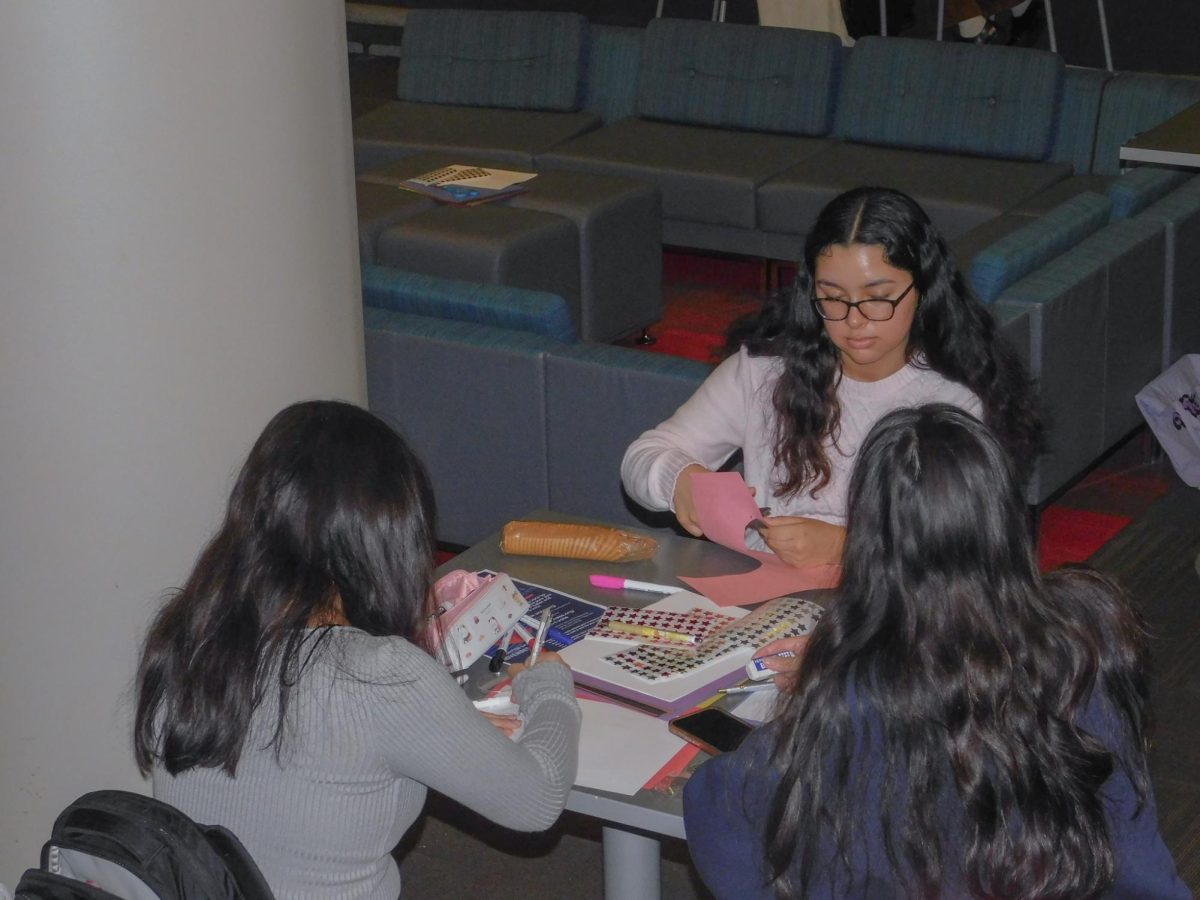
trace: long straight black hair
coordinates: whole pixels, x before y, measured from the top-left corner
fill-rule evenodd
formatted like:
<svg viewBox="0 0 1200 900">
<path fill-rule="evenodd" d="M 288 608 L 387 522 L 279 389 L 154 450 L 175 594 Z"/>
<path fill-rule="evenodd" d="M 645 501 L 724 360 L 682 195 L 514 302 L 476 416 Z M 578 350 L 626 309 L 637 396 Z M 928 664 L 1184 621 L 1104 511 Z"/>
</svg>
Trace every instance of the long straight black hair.
<svg viewBox="0 0 1200 900">
<path fill-rule="evenodd" d="M 841 376 L 840 357 L 813 305 L 816 266 L 820 256 L 833 246 L 880 245 L 887 263 L 910 274 L 919 298 L 909 337 L 908 359 L 922 355 L 928 368 L 971 389 L 982 401 L 983 417 L 1012 455 L 1023 481 L 1044 445 L 1044 426 L 1030 379 L 1015 353 L 997 329 L 993 315 L 973 296 L 940 234 L 920 205 L 903 192 L 883 187 L 862 187 L 840 194 L 824 207 L 806 238 L 793 290 L 773 296 L 761 311 L 733 324 L 726 345 L 729 352 L 743 345 L 754 355 L 778 355 L 785 366 L 773 397 L 776 412 L 775 459 L 785 476 L 777 487 L 782 494 L 819 489 L 829 482 L 831 470 L 824 443 L 838 434 L 840 410 L 835 392 Z"/>
<path fill-rule="evenodd" d="M 222 525 L 200 556 L 184 587 L 168 599 L 151 624 L 143 646 L 136 683 L 135 756 L 143 774 L 159 761 L 172 774 L 196 767 L 221 767 L 234 774 L 253 714 L 268 690 L 279 693 L 274 745 L 279 750 L 290 692 L 313 653 L 313 635 L 305 626 L 340 611 L 349 624 L 371 634 L 417 638 L 427 616 L 434 550 L 434 503 L 425 468 L 400 436 L 374 415 L 344 402 L 314 401 L 293 405 L 276 414 L 256 441 L 236 480 Z"/>
<path fill-rule="evenodd" d="M 851 480 L 842 587 L 811 638 L 794 691 L 780 713 L 774 753 L 782 778 L 767 817 L 768 862 L 779 897 L 805 897 L 815 867 L 831 855 L 843 862 L 861 853 L 869 820 L 879 825 L 891 866 L 912 897 L 940 897 L 947 884 L 976 898 L 1082 898 L 1097 895 L 1113 880 L 1114 860 L 1100 788 L 1116 766 L 1125 766 L 1140 801 L 1146 797 L 1146 640 L 1141 620 L 1117 585 L 1095 571 L 1081 569 L 1040 576 L 1025 513 L 1006 451 L 984 425 L 949 405 L 931 405 L 891 413 L 879 421 L 860 449 Z M 1114 754 L 1077 724 L 1096 694 L 1124 730 L 1127 752 Z M 880 802 L 866 800 L 864 773 L 853 774 L 861 741 L 882 748 Z"/>
</svg>

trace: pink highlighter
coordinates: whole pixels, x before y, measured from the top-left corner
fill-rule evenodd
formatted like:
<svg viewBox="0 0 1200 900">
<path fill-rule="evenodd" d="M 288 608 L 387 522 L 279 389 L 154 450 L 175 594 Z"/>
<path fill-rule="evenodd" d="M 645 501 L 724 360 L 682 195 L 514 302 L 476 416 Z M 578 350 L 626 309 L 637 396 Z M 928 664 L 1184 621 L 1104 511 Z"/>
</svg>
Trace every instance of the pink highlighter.
<svg viewBox="0 0 1200 900">
<path fill-rule="evenodd" d="M 685 588 L 676 586 L 658 584 L 627 579 L 622 577 L 597 574 L 592 574 L 589 580 L 593 587 L 618 590 L 634 590 L 653 593 L 672 594 L 685 590 Z"/>
</svg>

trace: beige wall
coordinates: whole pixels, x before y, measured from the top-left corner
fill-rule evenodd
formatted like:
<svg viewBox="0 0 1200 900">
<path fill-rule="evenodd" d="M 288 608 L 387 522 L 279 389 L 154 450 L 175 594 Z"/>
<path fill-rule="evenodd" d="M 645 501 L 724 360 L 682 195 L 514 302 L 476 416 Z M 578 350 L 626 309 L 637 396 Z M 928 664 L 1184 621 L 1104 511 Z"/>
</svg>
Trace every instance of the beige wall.
<svg viewBox="0 0 1200 900">
<path fill-rule="evenodd" d="M 258 431 L 275 411 L 296 399 L 329 396 L 365 402 L 343 5 L 341 0 L 215 0 L 187 4 L 145 0 L 7 0 L 0 11 L 0 879 L 11 888 L 24 868 L 34 865 L 55 813 L 85 790 L 107 787 L 145 788 L 131 761 L 127 696 L 138 642 L 160 590 L 180 582 L 218 517 L 231 477 Z"/>
</svg>

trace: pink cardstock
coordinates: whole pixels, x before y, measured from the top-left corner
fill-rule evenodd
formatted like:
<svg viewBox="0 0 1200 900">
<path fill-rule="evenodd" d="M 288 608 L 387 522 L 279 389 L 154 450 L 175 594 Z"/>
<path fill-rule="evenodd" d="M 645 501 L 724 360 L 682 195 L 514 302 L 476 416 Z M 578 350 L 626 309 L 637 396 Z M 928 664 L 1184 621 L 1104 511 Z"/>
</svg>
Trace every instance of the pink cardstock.
<svg viewBox="0 0 1200 900">
<path fill-rule="evenodd" d="M 748 605 L 799 591 L 837 586 L 841 576 L 841 567 L 837 565 L 794 567 L 785 563 L 772 553 L 747 548 L 745 535 L 749 523 L 760 516 L 759 508 L 752 493 L 740 474 L 735 472 L 691 474 L 692 494 L 698 520 L 706 536 L 712 541 L 758 561 L 760 567 L 748 573 L 710 577 L 678 577 L 694 590 L 721 606 Z"/>
</svg>

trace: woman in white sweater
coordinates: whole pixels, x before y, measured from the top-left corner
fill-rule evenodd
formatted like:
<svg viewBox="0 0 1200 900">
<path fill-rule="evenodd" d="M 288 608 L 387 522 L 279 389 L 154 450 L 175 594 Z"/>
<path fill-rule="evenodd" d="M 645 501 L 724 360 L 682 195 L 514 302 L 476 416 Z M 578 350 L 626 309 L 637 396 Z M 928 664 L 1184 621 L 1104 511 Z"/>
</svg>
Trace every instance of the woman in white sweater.
<svg viewBox="0 0 1200 900">
<path fill-rule="evenodd" d="M 558 818 L 575 777 L 580 716 L 569 671 L 554 654 L 544 654 L 535 667 L 517 673 L 512 686 L 522 722 L 490 720 L 477 712 L 449 673 L 427 650 L 434 533 L 432 491 L 422 465 L 400 436 L 373 415 L 343 402 L 308 402 L 288 407 L 267 425 L 239 474 L 223 521 L 182 589 L 163 604 L 146 637 L 137 678 L 135 745 L 138 766 L 153 775 L 154 794 L 200 822 L 226 826 L 242 840 L 278 898 L 362 898 L 396 900 L 401 878 L 391 852 L 422 810 L 427 788 L 435 789 L 507 828 L 545 830 Z"/>
<path fill-rule="evenodd" d="M 729 345 L 737 348 L 674 415 L 630 444 L 622 464 L 622 481 L 631 496 L 649 509 L 673 509 L 682 527 L 699 537 L 689 475 L 716 469 L 740 449 L 745 479 L 768 512 L 761 543 L 795 566 L 839 562 L 844 538 L 847 488 L 858 447 L 876 421 L 891 410 L 934 402 L 950 403 L 980 418 L 998 434 L 1023 474 L 1028 471 L 1042 444 L 1042 427 L 1028 377 L 986 308 L 970 293 L 940 234 L 914 199 L 893 189 L 866 187 L 840 194 L 823 209 L 806 239 L 794 289 L 768 302 L 761 312 L 734 326 Z"/>
</svg>

